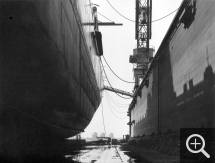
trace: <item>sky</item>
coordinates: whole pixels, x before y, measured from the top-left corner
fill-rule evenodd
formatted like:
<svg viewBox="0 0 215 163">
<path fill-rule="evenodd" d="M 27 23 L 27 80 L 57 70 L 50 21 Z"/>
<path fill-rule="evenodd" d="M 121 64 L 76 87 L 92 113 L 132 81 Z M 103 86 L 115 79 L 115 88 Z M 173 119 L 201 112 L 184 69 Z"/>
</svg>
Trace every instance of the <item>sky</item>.
<svg viewBox="0 0 215 163">
<path fill-rule="evenodd" d="M 98 20 L 102 22 L 110 22 L 110 20 L 116 23 L 122 23 L 124 26 L 99 26 L 99 30 L 102 34 L 103 50 L 104 56 L 109 65 L 114 72 L 121 78 L 127 81 L 132 82 L 134 81 L 133 74 L 133 65 L 129 61 L 129 56 L 133 54 L 133 49 L 136 48 L 135 31 L 135 23 L 126 19 L 121 16 L 108 4 L 107 0 L 91 0 L 92 3 L 97 4 Z M 124 99 L 118 96 L 114 92 L 103 91 L 102 101 L 94 116 L 92 120 L 85 130 L 85 132 L 81 133 L 81 136 L 85 138 L 88 137 L 92 137 L 92 133 L 97 132 L 99 136 L 103 131 L 108 136 L 109 133 L 113 133 L 114 137 L 118 138 L 122 138 L 123 135 L 129 134 L 129 126 L 126 124 L 129 122 L 129 118 L 127 115 L 128 108 L 130 103 L 132 99 Z M 152 37 L 150 41 L 150 46 L 155 47 L 155 53 L 160 45 L 174 17 L 177 12 L 175 12 L 167 17 L 161 20 L 152 23 Z M 182 0 L 152 0 L 152 21 L 159 19 L 167 15 L 177 9 L 181 5 Z M 135 0 L 108 0 L 115 9 L 124 16 L 131 20 L 135 20 Z M 110 70 L 102 58 L 103 63 L 108 79 L 113 87 L 125 91 L 132 92 L 134 84 L 124 82 L 117 78 Z M 107 80 L 104 76 L 104 85 L 109 86 Z M 128 96 L 124 96 L 122 97 L 128 98 Z M 106 18 L 102 17 L 105 16 Z"/>
</svg>

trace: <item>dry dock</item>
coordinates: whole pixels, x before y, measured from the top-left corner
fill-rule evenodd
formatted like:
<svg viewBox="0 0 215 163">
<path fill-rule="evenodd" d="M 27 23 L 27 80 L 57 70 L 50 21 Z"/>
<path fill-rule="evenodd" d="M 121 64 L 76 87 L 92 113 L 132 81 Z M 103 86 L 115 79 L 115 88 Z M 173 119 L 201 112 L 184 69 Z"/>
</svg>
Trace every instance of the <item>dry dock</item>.
<svg viewBox="0 0 215 163">
<path fill-rule="evenodd" d="M 101 163 L 112 163 L 129 162 L 140 162 L 140 161 L 134 158 L 129 157 L 127 154 L 128 151 L 123 151 L 121 148 L 121 146 L 99 146 L 95 148 L 93 148 L 95 149 L 83 151 L 76 155 L 65 156 L 72 162 L 90 163 L 92 162 Z"/>
<path fill-rule="evenodd" d="M 170 156 L 166 154 L 160 152 L 147 149 L 143 149 L 139 147 L 131 146 L 123 146 L 117 145 L 119 146 L 98 146 L 92 149 L 86 150 L 81 150 L 80 153 L 73 155 L 67 155 L 66 157 L 69 163 L 77 162 L 82 163 L 94 163 L 92 162 L 101 163 L 118 163 L 122 162 L 127 163 L 127 162 L 132 163 L 164 163 L 168 162 L 169 163 L 179 163 L 180 161 L 179 156 Z"/>
</svg>

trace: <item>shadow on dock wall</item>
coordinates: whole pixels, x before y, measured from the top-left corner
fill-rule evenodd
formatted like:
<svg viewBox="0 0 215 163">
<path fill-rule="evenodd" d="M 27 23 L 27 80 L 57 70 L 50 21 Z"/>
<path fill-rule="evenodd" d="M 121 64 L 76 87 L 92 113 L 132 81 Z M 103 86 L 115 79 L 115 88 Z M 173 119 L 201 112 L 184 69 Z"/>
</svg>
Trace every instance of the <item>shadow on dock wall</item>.
<svg viewBox="0 0 215 163">
<path fill-rule="evenodd" d="M 203 74 L 204 80 L 194 86 L 193 79 L 190 79 L 189 82 L 183 85 L 183 93 L 176 97 L 176 93 L 174 90 L 173 82 L 172 67 L 170 57 L 169 45 L 167 45 L 160 56 L 161 56 L 158 61 L 154 67 L 152 75 L 153 81 L 152 79 L 151 87 L 148 87 L 147 98 L 147 105 L 146 116 L 136 123 L 133 129 L 135 137 L 140 136 L 154 134 L 161 134 L 175 132 L 179 132 L 180 128 L 209 128 L 214 127 L 214 117 L 215 113 L 214 108 L 214 87 L 215 75 L 212 66 L 208 64 Z M 200 76 L 203 72 L 198 72 Z"/>
</svg>

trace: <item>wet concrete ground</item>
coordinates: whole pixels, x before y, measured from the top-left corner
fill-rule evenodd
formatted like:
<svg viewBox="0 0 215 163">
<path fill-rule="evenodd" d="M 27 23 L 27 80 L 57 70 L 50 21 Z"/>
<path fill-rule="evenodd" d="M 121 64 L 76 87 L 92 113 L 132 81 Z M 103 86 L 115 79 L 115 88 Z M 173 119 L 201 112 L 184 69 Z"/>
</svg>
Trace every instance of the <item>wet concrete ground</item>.
<svg viewBox="0 0 215 163">
<path fill-rule="evenodd" d="M 95 146 L 87 148 L 84 150 L 77 151 L 75 152 L 80 152 L 72 155 L 66 155 L 65 158 L 69 161 L 67 162 L 76 163 L 76 162 L 83 163 L 119 163 L 123 162 L 136 163 L 141 163 L 141 161 L 137 159 L 129 157 L 128 155 L 129 151 L 123 151 L 120 145 L 116 146 L 109 146 L 107 145 L 103 146 Z"/>
</svg>

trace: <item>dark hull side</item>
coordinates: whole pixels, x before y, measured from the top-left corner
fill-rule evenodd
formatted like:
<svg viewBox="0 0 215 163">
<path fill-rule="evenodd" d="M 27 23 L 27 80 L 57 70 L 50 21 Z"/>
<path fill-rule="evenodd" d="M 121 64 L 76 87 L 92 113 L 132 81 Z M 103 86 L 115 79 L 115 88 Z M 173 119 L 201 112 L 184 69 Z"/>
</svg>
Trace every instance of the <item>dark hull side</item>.
<svg viewBox="0 0 215 163">
<path fill-rule="evenodd" d="M 195 8 L 195 14 L 189 21 L 184 23 L 181 19 L 182 17 L 183 11 L 191 1 L 184 1 L 166 35 L 156 55 L 151 67 L 151 74 L 147 75 L 149 85 L 143 84 L 142 90 L 140 90 L 142 96 L 136 96 L 130 108 L 131 116 L 131 121 L 135 122 L 130 126 L 131 132 L 131 136 L 134 137 L 146 135 L 163 134 L 175 132 L 179 134 L 180 128 L 215 128 L 215 108 L 214 104 L 215 98 L 214 92 L 215 78 L 215 52 L 214 48 L 215 38 L 215 14 L 214 10 L 215 6 L 215 1 L 196 1 Z M 184 18 L 189 18 L 189 15 L 184 15 Z"/>
<path fill-rule="evenodd" d="M 84 131 L 86 127 L 90 122 L 94 114 L 100 103 L 100 89 L 102 85 L 99 59 L 96 55 L 90 36 L 91 27 L 81 27 L 81 23 L 83 17 L 89 17 L 88 21 L 91 21 L 90 15 L 84 15 L 82 8 L 84 4 L 75 1 L 57 0 L 52 1 L 40 0 L 35 1 L 31 0 L 27 1 L 5 1 L 1 0 L 0 3 L 0 101 L 0 154 L 3 156 L 21 156 L 31 154 L 40 154 L 55 153 L 56 148 L 63 144 L 59 141 Z M 89 6 L 85 11 L 91 10 Z"/>
</svg>

